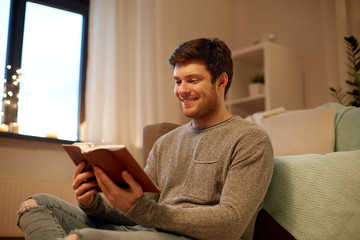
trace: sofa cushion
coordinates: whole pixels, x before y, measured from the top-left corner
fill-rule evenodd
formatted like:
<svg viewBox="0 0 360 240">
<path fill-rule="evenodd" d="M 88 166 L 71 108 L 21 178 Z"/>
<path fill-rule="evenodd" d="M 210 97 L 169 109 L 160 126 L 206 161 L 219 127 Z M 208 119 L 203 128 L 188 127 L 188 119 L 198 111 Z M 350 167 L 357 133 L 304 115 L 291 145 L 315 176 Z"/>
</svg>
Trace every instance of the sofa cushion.
<svg viewBox="0 0 360 240">
<path fill-rule="evenodd" d="M 275 166 L 272 180 L 264 202 L 264 209 L 280 224 L 297 239 L 357 239 L 360 235 L 360 227 L 359 229 L 360 218 L 360 150 L 355 151 L 335 152 L 323 155 L 317 154 L 309 154 L 293 156 L 287 156 L 275 157 Z"/>
<path fill-rule="evenodd" d="M 329 153 L 334 151 L 335 135 L 334 124 L 336 112 L 336 108 L 324 108 L 322 109 L 312 109 L 288 111 L 269 117 L 264 118 L 254 117 L 257 119 L 257 123 L 265 129 L 268 133 L 272 142 L 275 156 L 294 155 L 314 153 L 321 154 Z"/>
<path fill-rule="evenodd" d="M 343 151 L 360 150 L 360 108 L 349 106 L 345 106 L 341 104 L 337 103 L 328 103 L 317 107 L 320 108 L 330 108 L 328 107 L 336 108 L 335 133 L 335 151 Z"/>
</svg>

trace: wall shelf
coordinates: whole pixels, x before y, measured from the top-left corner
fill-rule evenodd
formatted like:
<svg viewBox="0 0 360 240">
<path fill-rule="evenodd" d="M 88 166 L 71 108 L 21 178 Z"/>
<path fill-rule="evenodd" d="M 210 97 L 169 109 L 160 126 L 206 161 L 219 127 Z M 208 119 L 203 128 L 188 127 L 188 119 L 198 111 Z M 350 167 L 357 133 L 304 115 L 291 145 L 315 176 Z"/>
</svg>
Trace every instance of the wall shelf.
<svg viewBox="0 0 360 240">
<path fill-rule="evenodd" d="M 303 108 L 303 87 L 302 58 L 292 50 L 271 42 L 264 42 L 259 44 L 250 46 L 246 48 L 233 51 L 234 74 L 226 103 L 231 113 L 245 117 L 259 111 L 267 111 L 275 108 L 282 107 L 286 109 L 294 109 Z M 249 96 L 248 86 L 251 82 L 250 79 L 256 74 L 264 74 L 265 85 L 264 86 L 264 94 L 257 96 Z"/>
</svg>

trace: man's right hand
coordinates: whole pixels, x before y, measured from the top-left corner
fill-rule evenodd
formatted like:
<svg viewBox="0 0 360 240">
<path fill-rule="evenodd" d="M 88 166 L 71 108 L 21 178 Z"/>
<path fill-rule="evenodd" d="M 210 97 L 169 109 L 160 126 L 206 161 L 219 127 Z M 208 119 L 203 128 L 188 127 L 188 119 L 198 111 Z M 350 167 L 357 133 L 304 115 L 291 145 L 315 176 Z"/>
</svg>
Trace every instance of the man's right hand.
<svg viewBox="0 0 360 240">
<path fill-rule="evenodd" d="M 84 206 L 88 206 L 92 204 L 93 203 L 95 194 L 99 191 L 99 188 L 92 169 L 88 171 L 84 171 L 86 167 L 86 164 L 87 163 L 83 162 L 76 166 L 73 178 L 73 189 L 75 190 L 75 194 L 77 199 L 80 204 Z"/>
</svg>

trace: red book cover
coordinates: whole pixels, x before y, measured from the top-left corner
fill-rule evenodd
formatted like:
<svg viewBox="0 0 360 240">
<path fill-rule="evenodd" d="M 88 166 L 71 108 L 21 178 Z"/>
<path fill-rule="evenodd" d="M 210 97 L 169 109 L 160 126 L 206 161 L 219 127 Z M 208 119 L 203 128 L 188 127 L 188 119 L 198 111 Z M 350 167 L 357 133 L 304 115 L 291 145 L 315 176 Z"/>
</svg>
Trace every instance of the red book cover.
<svg viewBox="0 0 360 240">
<path fill-rule="evenodd" d="M 141 166 L 137 162 L 124 145 L 104 145 L 96 147 L 90 143 L 76 143 L 71 145 L 69 144 L 64 144 L 62 145 L 65 150 L 73 161 L 76 166 L 83 161 L 89 162 L 91 166 L 98 166 L 103 169 L 106 174 L 118 185 L 121 187 L 128 187 L 128 186 L 121 176 L 121 171 L 127 170 L 140 185 L 141 185 L 144 192 L 149 192 L 160 193 L 159 189 L 143 170 Z"/>
</svg>

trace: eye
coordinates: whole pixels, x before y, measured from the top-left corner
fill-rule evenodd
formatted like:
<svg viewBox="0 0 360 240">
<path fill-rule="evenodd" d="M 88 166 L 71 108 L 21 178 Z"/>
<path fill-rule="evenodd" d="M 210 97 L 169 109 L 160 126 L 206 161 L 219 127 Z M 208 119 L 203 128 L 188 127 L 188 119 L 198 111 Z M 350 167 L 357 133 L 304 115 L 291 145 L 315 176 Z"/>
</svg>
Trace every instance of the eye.
<svg viewBox="0 0 360 240">
<path fill-rule="evenodd" d="M 191 79 L 186 82 L 190 83 L 194 83 L 193 84 L 198 82 L 198 79 Z"/>
<path fill-rule="evenodd" d="M 182 81 L 180 80 L 174 80 L 175 85 L 181 85 Z"/>
</svg>

